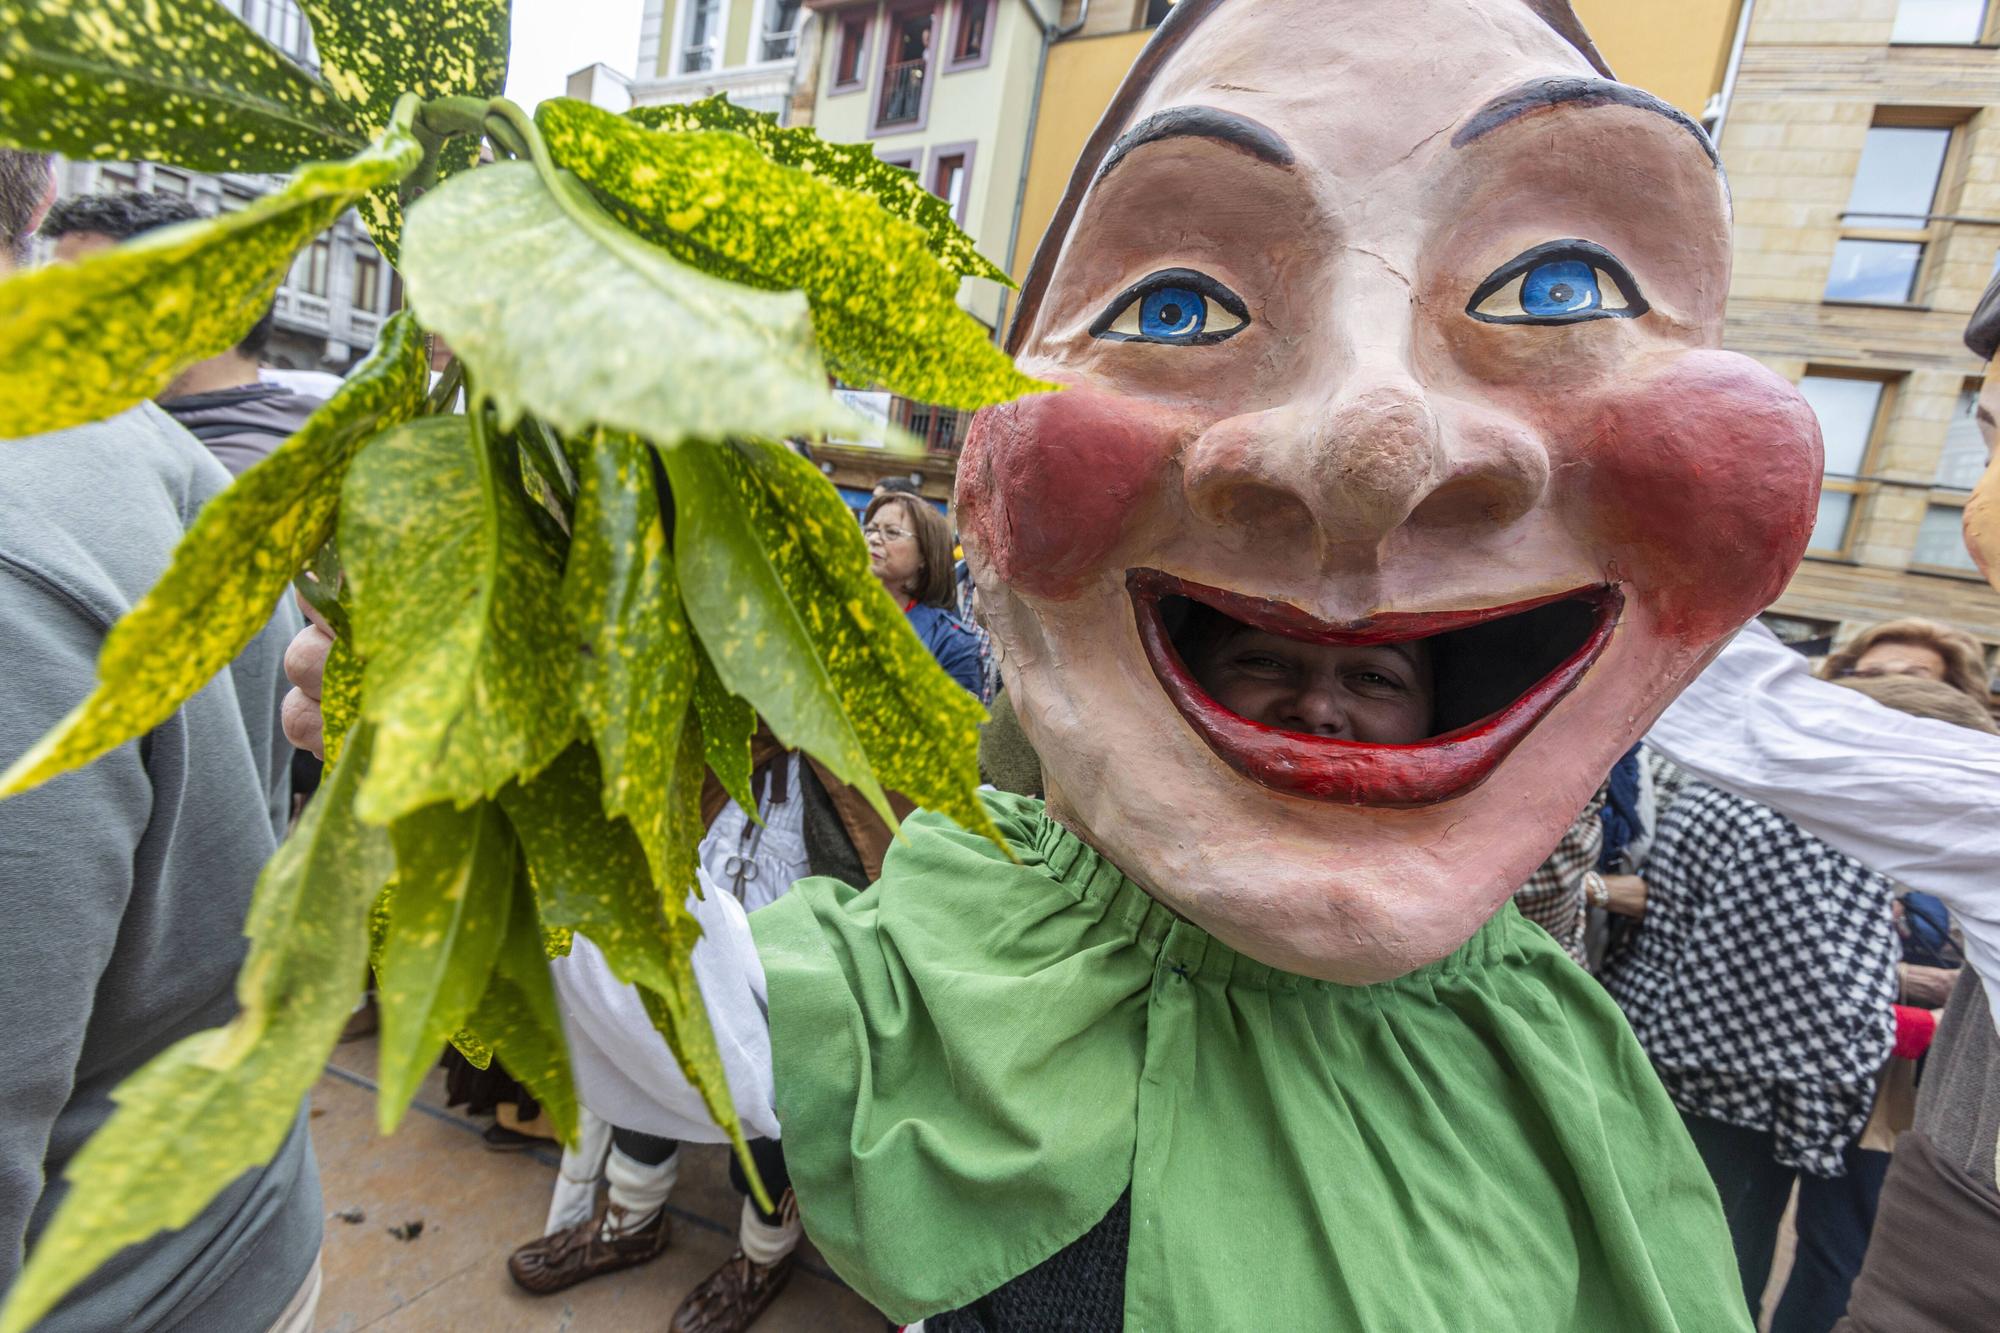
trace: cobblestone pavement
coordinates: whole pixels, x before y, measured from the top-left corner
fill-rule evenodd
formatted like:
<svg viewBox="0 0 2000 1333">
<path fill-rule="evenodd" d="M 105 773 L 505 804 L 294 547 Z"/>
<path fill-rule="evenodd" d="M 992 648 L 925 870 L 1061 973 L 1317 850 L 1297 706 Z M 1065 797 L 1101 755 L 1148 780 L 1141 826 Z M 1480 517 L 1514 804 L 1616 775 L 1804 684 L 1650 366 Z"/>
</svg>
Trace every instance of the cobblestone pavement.
<svg viewBox="0 0 2000 1333">
<path fill-rule="evenodd" d="M 537 1233 L 546 1214 L 558 1153 L 551 1147 L 511 1155 L 487 1151 L 480 1136 L 489 1121 L 444 1108 L 443 1072 L 434 1070 L 397 1133 L 384 1140 L 375 1129 L 375 1040 L 371 1038 L 340 1045 L 313 1094 L 312 1126 L 327 1214 L 324 1260 L 325 1284 L 315 1328 L 323 1333 L 663 1333 L 680 1298 L 732 1252 L 740 1201 L 728 1184 L 726 1151 L 719 1147 L 686 1147 L 679 1182 L 669 1207 L 674 1216 L 674 1243 L 658 1260 L 548 1297 L 533 1297 L 515 1288 L 503 1268 L 508 1251 Z M 756 1327 L 758 1333 L 883 1333 L 888 1323 L 835 1278 L 808 1244 L 789 1287 Z M 398 1239 L 390 1230 L 423 1223 L 414 1239 Z"/>
</svg>

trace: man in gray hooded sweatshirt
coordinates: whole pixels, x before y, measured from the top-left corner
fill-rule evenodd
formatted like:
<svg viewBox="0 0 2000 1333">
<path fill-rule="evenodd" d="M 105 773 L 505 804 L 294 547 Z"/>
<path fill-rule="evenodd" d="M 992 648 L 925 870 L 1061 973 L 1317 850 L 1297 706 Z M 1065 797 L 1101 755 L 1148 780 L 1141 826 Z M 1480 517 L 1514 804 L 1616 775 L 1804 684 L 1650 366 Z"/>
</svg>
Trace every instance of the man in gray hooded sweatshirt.
<svg viewBox="0 0 2000 1333">
<path fill-rule="evenodd" d="M 287 605 L 233 664 L 148 735 L 0 806 L 0 1184 L 0 1294 L 65 1195 L 64 1168 L 112 1112 L 111 1093 L 125 1078 L 176 1041 L 231 1018 L 249 895 L 285 824 L 290 749 L 279 726 L 284 646 L 300 622 Z M 0 443 L 0 769 L 17 759 L 88 693 L 106 632 L 158 578 L 201 505 L 229 484 L 216 460 L 154 404 L 145 404 L 105 421 Z M 124 1249 L 36 1325 L 38 1333 L 261 1333 L 307 1329 L 317 1300 L 322 1213 L 303 1105 L 291 1134 L 270 1164 L 243 1174 L 186 1226 Z M 54 189 L 46 157 L 0 149 L 0 279 L 12 274 Z"/>
</svg>

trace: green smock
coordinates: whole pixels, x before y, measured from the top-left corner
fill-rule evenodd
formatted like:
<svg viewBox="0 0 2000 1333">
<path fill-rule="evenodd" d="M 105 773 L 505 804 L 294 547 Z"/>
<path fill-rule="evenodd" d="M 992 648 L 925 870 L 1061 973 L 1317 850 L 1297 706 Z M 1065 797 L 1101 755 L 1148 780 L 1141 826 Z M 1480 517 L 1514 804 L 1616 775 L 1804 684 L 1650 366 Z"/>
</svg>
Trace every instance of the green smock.
<svg viewBox="0 0 2000 1333">
<path fill-rule="evenodd" d="M 750 918 L 768 982 L 777 1112 L 806 1231 L 842 1278 L 893 1319 L 904 1323 L 981 1298 L 1077 1240 L 1132 1189 L 1125 1305 L 1126 1328 L 1715 1333 L 1750 1329 L 1716 1190 L 1615 1003 L 1544 934 L 1507 906 L 1452 956 L 1391 982 L 1352 988 L 1281 973 L 1238 954 L 1168 911 L 1026 797 L 986 798 L 1020 863 L 943 817 L 913 815 L 871 890 L 812 879 Z"/>
</svg>

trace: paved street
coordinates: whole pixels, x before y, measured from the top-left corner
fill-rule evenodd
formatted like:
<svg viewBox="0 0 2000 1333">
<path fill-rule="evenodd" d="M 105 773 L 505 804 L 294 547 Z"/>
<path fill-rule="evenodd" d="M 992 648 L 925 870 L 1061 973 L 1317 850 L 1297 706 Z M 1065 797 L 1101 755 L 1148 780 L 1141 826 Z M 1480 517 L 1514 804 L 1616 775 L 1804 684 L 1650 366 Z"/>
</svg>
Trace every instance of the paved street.
<svg viewBox="0 0 2000 1333">
<path fill-rule="evenodd" d="M 726 1152 L 720 1148 L 689 1148 L 670 1208 L 675 1218 L 674 1245 L 653 1263 L 541 1299 L 515 1288 L 503 1269 L 507 1251 L 537 1233 L 546 1211 L 558 1156 L 552 1148 L 517 1155 L 488 1152 L 479 1136 L 488 1121 L 444 1108 L 443 1072 L 434 1070 L 401 1128 L 386 1141 L 374 1133 L 375 1040 L 340 1045 L 314 1093 L 312 1125 L 328 1218 L 324 1255 L 325 1286 L 317 1323 L 319 1333 L 662 1333 L 681 1296 L 732 1252 L 739 1200 L 728 1184 Z M 835 1279 L 809 1245 L 787 1291 L 757 1327 L 759 1333 L 880 1333 L 887 1323 Z M 423 1223 L 415 1239 L 398 1239 L 389 1229 Z M 358 1209 L 364 1220 L 348 1223 L 337 1216 Z"/>
</svg>

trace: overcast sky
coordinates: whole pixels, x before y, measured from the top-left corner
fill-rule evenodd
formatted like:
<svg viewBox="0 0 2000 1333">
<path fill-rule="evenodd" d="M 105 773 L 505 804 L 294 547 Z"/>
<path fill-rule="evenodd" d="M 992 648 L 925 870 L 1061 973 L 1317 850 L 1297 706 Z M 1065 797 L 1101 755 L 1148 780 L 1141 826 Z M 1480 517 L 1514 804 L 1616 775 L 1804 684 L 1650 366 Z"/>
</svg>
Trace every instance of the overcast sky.
<svg viewBox="0 0 2000 1333">
<path fill-rule="evenodd" d="M 643 0 L 513 0 L 511 58 L 506 96 L 530 110 L 541 100 L 562 95 L 569 73 L 593 63 L 602 63 L 628 76 L 635 73 Z"/>
</svg>

